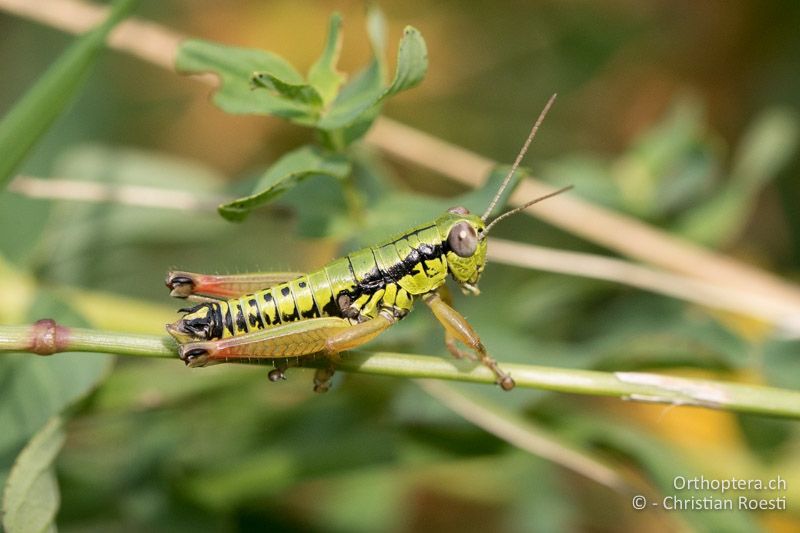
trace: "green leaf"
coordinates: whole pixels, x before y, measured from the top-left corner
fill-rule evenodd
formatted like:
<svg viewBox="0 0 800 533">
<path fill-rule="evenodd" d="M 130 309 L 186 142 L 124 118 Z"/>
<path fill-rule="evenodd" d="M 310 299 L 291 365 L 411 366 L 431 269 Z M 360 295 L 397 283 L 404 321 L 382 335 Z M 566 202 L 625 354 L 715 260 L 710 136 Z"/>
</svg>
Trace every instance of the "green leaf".
<svg viewBox="0 0 800 533">
<path fill-rule="evenodd" d="M 349 220 L 347 200 L 340 180 L 327 175 L 321 175 L 312 180 L 300 181 L 276 201 L 276 204 L 289 207 L 295 216 L 294 231 L 300 238 L 338 238 L 350 236 L 349 227 L 344 221 Z"/>
<path fill-rule="evenodd" d="M 729 181 L 724 189 L 713 196 L 707 202 L 692 210 L 679 222 L 678 229 L 684 236 L 704 244 L 716 246 L 724 245 L 739 234 L 754 207 L 759 192 L 784 168 L 796 151 L 799 135 L 797 118 L 787 110 L 770 110 L 759 117 L 747 132 L 737 152 Z"/>
<path fill-rule="evenodd" d="M 427 47 L 419 31 L 411 26 L 406 26 L 399 47 L 396 70 L 394 80 L 383 96 L 392 95 L 415 86 L 422 82 L 427 71 L 428 66 Z"/>
<path fill-rule="evenodd" d="M 592 340 L 584 344 L 582 350 L 586 355 L 593 354 L 593 369 L 622 371 L 664 367 L 688 367 L 727 370 L 746 366 L 750 349 L 748 343 L 711 316 L 701 313 L 688 314 L 684 303 L 654 295 L 641 293 L 618 296 L 614 304 L 606 305 L 602 314 L 585 327 Z"/>
<path fill-rule="evenodd" d="M 751 452 L 765 463 L 777 463 L 781 458 L 782 452 L 788 448 L 787 444 L 791 441 L 797 426 L 796 421 L 768 417 L 744 413 L 736 413 L 736 419 L 741 433 Z"/>
<path fill-rule="evenodd" d="M 81 87 L 95 61 L 104 47 L 106 37 L 116 24 L 126 17 L 136 4 L 137 0 L 119 0 L 113 6 L 108 18 L 94 29 L 85 34 L 69 47 L 26 94 L 0 123 L 0 187 L 6 182 L 34 145 L 52 123 L 64 110 Z"/>
<path fill-rule="evenodd" d="M 300 124 L 313 125 L 316 121 L 316 112 L 304 103 L 292 100 L 270 92 L 252 90 L 251 77 L 254 72 L 266 73 L 289 85 L 304 85 L 305 81 L 292 65 L 276 54 L 267 51 L 227 46 L 206 41 L 192 39 L 181 43 L 176 61 L 176 70 L 185 73 L 201 73 L 212 72 L 219 76 L 222 85 L 216 90 L 213 99 L 214 103 L 226 112 L 237 114 L 261 114 L 278 116 Z"/>
<path fill-rule="evenodd" d="M 324 151 L 318 148 L 310 146 L 304 146 L 285 155 L 270 168 L 256 186 L 253 194 L 220 206 L 219 211 L 222 216 L 230 220 L 237 221 L 244 219 L 253 209 L 268 202 L 293 187 L 297 182 L 313 176 L 327 175 L 341 180 L 350 174 L 351 165 L 346 157 L 342 155 Z"/>
<path fill-rule="evenodd" d="M 214 95 L 214 103 L 229 113 L 272 114 L 300 124 L 317 128 L 324 145 L 339 151 L 364 134 L 378 115 L 382 101 L 392 95 L 415 86 L 423 80 L 428 65 L 426 45 L 419 32 L 411 27 L 407 27 L 400 42 L 396 69 L 393 81 L 384 87 L 386 64 L 384 51 L 386 31 L 383 16 L 377 7 L 372 6 L 367 13 L 367 29 L 373 52 L 372 62 L 338 93 L 344 78 L 336 69 L 341 43 L 341 16 L 335 13 L 331 16 L 325 48 L 319 59 L 310 68 L 307 81 L 285 60 L 270 52 L 225 46 L 198 40 L 186 41 L 181 45 L 176 63 L 177 70 L 189 73 L 214 72 L 221 78 L 221 86 Z M 251 91 L 249 80 L 269 91 Z"/>
<path fill-rule="evenodd" d="M 35 272 L 37 278 L 47 284 L 78 286 L 143 298 L 160 298 L 166 308 L 175 309 L 164 297 L 162 280 L 166 267 L 180 267 L 202 271 L 225 271 L 229 269 L 257 269 L 276 260 L 286 268 L 302 260 L 303 253 L 295 247 L 276 258 L 274 247 L 281 244 L 292 221 L 263 216 L 252 217 L 244 226 L 232 225 L 216 213 L 219 204 L 250 192 L 255 181 L 235 194 L 225 190 L 224 176 L 205 165 L 159 152 L 82 143 L 64 152 L 53 165 L 52 175 L 75 182 L 72 191 L 99 190 L 95 201 L 29 199 L 12 194 L 0 195 L 0 226 L 17 229 L 0 233 L 0 247 L 7 257 Z M 155 200 L 151 207 L 124 204 L 128 200 Z M 260 233 L 264 248 L 249 246 L 255 233 Z M 14 294 L 1 292 L 0 301 L 14 302 Z M 132 316 L 131 321 L 140 322 L 145 318 Z M 161 330 L 160 321 L 151 325 Z M 3 309 L 16 309 L 7 304 Z M 30 242 L 16 242 L 27 238 Z"/>
<path fill-rule="evenodd" d="M 0 231 L 0 253 L 18 265 L 23 265 L 28 261 L 31 254 L 42 237 L 47 224 L 51 204 L 11 193 L 12 194 L 0 194 L 0 228 L 14 228 L 14 231 Z"/>
<path fill-rule="evenodd" d="M 3 526 L 8 533 L 23 532 L 40 532 L 56 530 L 54 521 L 60 502 L 59 490 L 53 466 L 54 461 L 64 443 L 65 437 L 62 418 L 58 416 L 51 419 L 31 440 L 17 458 L 6 483 L 3 496 Z"/>
<path fill-rule="evenodd" d="M 255 86 L 265 88 L 284 98 L 307 105 L 311 108 L 319 108 L 322 104 L 322 99 L 320 95 L 313 86 L 306 84 L 294 84 L 286 82 L 268 73 L 254 73 L 252 76 L 252 81 Z M 314 112 L 309 109 L 309 113 Z"/>
<path fill-rule="evenodd" d="M 706 151 L 703 108 L 697 99 L 690 96 L 683 96 L 676 101 L 665 118 L 657 125 L 641 135 L 623 157 L 616 161 L 612 169 L 612 180 L 617 185 L 623 208 L 642 217 L 662 216 L 677 203 L 693 200 L 712 177 L 702 165 L 703 159 L 696 156 L 696 152 Z M 700 172 L 694 169 L 700 166 Z"/>
<path fill-rule="evenodd" d="M 220 174 L 198 163 L 155 152 L 97 145 L 78 145 L 59 157 L 53 169 L 54 175 L 77 182 L 76 190 L 96 188 L 108 202 L 80 202 L 61 200 L 46 203 L 39 201 L 39 210 L 49 207 L 50 215 L 30 261 L 37 274 L 51 282 L 55 281 L 72 285 L 95 286 L 100 282 L 117 293 L 121 288 L 118 280 L 127 279 L 126 285 L 141 296 L 141 288 L 134 289 L 136 282 L 150 280 L 167 265 L 174 264 L 186 252 L 176 244 L 202 245 L 225 234 L 229 229 L 227 224 L 217 216 L 215 209 L 221 200 L 230 196 L 221 194 L 224 179 Z M 127 200 L 157 200 L 151 207 L 123 204 Z M 163 257 L 163 249 L 169 249 L 172 257 Z M 158 255 L 146 256 L 148 249 Z"/>
<path fill-rule="evenodd" d="M 385 78 L 387 69 L 386 62 L 386 46 L 388 39 L 387 21 L 382 11 L 376 3 L 372 2 L 368 5 L 366 20 L 367 32 L 373 54 L 373 59 L 370 66 L 376 65 L 378 72 L 378 78 L 380 84 Z"/>
<path fill-rule="evenodd" d="M 368 66 L 361 71 L 347 84 L 343 87 L 336 100 L 341 104 L 351 100 L 356 101 L 360 98 L 365 98 L 369 95 L 379 95 L 383 90 L 383 86 L 386 75 L 386 42 L 387 38 L 386 21 L 382 12 L 375 4 L 371 4 L 367 13 L 367 28 L 368 36 L 372 50 L 372 58 Z"/>
<path fill-rule="evenodd" d="M 376 3 L 370 3 L 367 11 L 366 26 L 372 52 L 372 58 L 368 66 L 357 73 L 351 81 L 342 88 L 336 99 L 340 103 L 376 98 L 381 94 L 386 76 L 386 53 L 387 31 L 385 17 Z M 333 149 L 341 149 L 364 135 L 378 115 L 381 108 L 376 106 L 372 109 L 363 113 L 349 126 L 343 129 L 329 131 L 318 129 L 322 142 L 327 146 Z"/>
<path fill-rule="evenodd" d="M 785 108 L 769 109 L 759 115 L 746 133 L 737 151 L 732 170 L 732 178 L 738 185 L 751 191 L 758 191 L 786 165 L 796 153 L 799 135 L 798 118 L 794 112 Z"/>
<path fill-rule="evenodd" d="M 427 71 L 428 62 L 425 42 L 418 30 L 408 25 L 405 30 L 399 46 L 397 64 L 394 79 L 388 87 L 378 90 L 370 83 L 365 82 L 375 80 L 374 63 L 367 69 L 367 75 L 363 80 L 359 80 L 359 85 L 348 91 L 343 90 L 327 112 L 320 120 L 316 127 L 325 130 L 336 130 L 350 126 L 357 121 L 362 114 L 369 112 L 386 98 L 399 92 L 416 86 L 421 82 Z"/>
<path fill-rule="evenodd" d="M 335 12 L 330 16 L 328 34 L 324 51 L 314 64 L 310 67 L 307 78 L 309 83 L 321 97 L 324 104 L 328 104 L 335 98 L 339 88 L 346 77 L 336 70 L 336 65 L 339 59 L 342 41 L 341 31 L 342 19 L 339 13 Z"/>
<path fill-rule="evenodd" d="M 763 356 L 762 368 L 768 383 L 773 386 L 799 390 L 800 384 L 800 339 L 784 339 L 776 337 L 766 340 L 762 348 Z"/>
</svg>

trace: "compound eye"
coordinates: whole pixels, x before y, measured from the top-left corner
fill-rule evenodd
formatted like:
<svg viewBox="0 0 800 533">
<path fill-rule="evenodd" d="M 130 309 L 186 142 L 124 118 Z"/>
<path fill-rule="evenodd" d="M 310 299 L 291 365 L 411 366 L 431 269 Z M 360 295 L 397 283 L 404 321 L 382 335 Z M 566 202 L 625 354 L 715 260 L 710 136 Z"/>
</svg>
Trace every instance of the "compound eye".
<svg viewBox="0 0 800 533">
<path fill-rule="evenodd" d="M 474 228 L 468 222 L 460 222 L 453 226 L 448 236 L 448 243 L 451 250 L 460 257 L 471 257 L 475 252 L 477 248 L 479 240 Z"/>
<path fill-rule="evenodd" d="M 469 210 L 465 207 L 461 206 L 456 206 L 448 209 L 448 212 L 454 214 L 463 215 L 467 215 L 469 214 Z"/>
</svg>

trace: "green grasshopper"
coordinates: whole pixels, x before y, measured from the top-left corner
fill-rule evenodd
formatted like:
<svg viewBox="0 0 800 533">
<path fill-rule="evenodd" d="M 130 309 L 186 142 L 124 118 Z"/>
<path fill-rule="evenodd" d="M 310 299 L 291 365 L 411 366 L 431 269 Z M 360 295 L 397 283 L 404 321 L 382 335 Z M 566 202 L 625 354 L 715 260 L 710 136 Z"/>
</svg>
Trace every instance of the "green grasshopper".
<svg viewBox="0 0 800 533">
<path fill-rule="evenodd" d="M 501 220 L 535 203 L 566 191 L 569 187 L 535 199 L 488 222 L 489 217 L 520 163 L 554 100 L 555 94 L 542 111 L 500 188 L 482 216 L 473 214 L 463 207 L 453 207 L 435 219 L 378 244 L 351 253 L 309 274 L 289 273 L 259 273 L 221 276 L 175 271 L 169 273 L 166 282 L 172 296 L 201 301 L 196 306 L 180 310 L 186 314 L 175 323 L 167 325 L 167 331 L 178 341 L 180 358 L 190 367 L 227 362 L 272 362 L 275 367 L 269 374 L 271 381 L 285 379 L 284 372 L 291 362 L 298 364 L 301 359 L 321 354 L 328 357 L 331 364 L 316 371 L 313 390 L 321 392 L 328 390 L 338 354 L 367 343 L 408 314 L 416 297 L 421 298 L 444 328 L 446 346 L 455 357 L 476 359 L 492 371 L 503 390 L 511 390 L 516 384 L 488 353 L 472 326 L 451 306 L 445 283 L 448 273 L 465 294 L 479 294 L 477 284 L 486 264 L 487 237 L 492 227 Z M 474 353 L 462 351 L 457 342 L 467 345 Z"/>
</svg>

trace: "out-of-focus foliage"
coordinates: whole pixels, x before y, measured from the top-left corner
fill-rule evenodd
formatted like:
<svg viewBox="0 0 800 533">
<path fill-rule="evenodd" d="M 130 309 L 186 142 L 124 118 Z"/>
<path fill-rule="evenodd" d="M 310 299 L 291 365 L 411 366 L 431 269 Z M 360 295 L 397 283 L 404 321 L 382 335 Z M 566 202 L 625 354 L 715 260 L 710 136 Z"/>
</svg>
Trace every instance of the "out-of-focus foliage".
<svg viewBox="0 0 800 533">
<path fill-rule="evenodd" d="M 228 64 L 247 56 L 254 66 L 231 71 L 214 101 L 228 111 L 287 109 L 285 100 L 305 99 L 300 128 L 271 118 L 223 115 L 206 101 L 205 90 L 116 54 L 102 63 L 81 97 L 22 167 L 22 172 L 96 184 L 157 187 L 161 198 L 198 198 L 201 206 L 179 209 L 30 198 L 6 191 L 0 193 L 0 322 L 21 324 L 48 315 L 63 323 L 159 334 L 178 306 L 167 299 L 161 280 L 171 266 L 197 271 L 310 270 L 353 248 L 408 228 L 456 202 L 480 211 L 504 172 L 499 168 L 484 189 L 468 193 L 412 168 L 393 167 L 356 141 L 374 119 L 387 86 L 386 36 L 400 35 L 408 22 L 421 29 L 431 53 L 426 83 L 387 102 L 388 114 L 499 160 L 511 161 L 539 108 L 554 90 L 561 94 L 528 159 L 531 171 L 555 184 L 574 183 L 576 193 L 797 279 L 800 254 L 796 136 L 800 90 L 795 68 L 800 11 L 793 2 L 740 2 L 715 9 L 669 3 L 495 4 L 384 3 L 390 23 L 361 13 L 362 6 L 340 3 L 345 32 L 327 2 L 243 2 L 146 4 L 142 15 L 236 49 L 191 40 L 183 50 L 206 71 L 210 60 Z M 674 494 L 674 477 L 786 479 L 787 512 L 632 511 L 629 493 L 619 493 L 527 453 L 466 422 L 409 381 L 340 374 L 331 393 L 313 395 L 310 370 L 292 370 L 286 383 L 269 384 L 264 368 L 223 366 L 190 371 L 177 361 L 118 360 L 109 376 L 109 358 L 78 354 L 48 358 L 0 357 L 0 455 L 5 478 L 17 457 L 37 453 L 31 437 L 67 405 L 65 448 L 55 461 L 62 500 L 57 520 L 60 530 L 272 530 L 374 531 L 379 530 L 621 531 L 693 529 L 737 531 L 797 529 L 800 479 L 797 423 L 679 408 L 666 408 L 524 390 L 507 394 L 490 387 L 453 385 L 457 392 L 482 396 L 606 463 L 649 496 Z M 666 370 L 797 388 L 800 379 L 798 343 L 771 335 L 759 324 L 607 283 L 488 264 L 477 299 L 456 296 L 456 303 L 500 361 L 610 370 Z M 8 109 L 65 42 L 55 33 L 0 14 L 0 59 L 7 74 L 0 90 L 0 109 Z M 440 328 L 425 309 L 418 309 L 369 347 L 445 355 Z M 500 224 L 498 236 L 564 248 L 597 251 L 595 247 L 522 215 Z M 209 205 L 257 193 L 272 200 L 237 225 L 223 220 Z M 368 67 L 345 85 L 336 65 L 342 34 L 341 70 L 354 71 L 368 58 Z M 297 152 L 314 165 L 280 169 Z M 347 119 L 325 127 L 338 100 Z M 294 185 L 278 197 L 268 191 L 287 180 Z M 244 52 L 244 47 L 274 50 L 273 54 Z M 250 89 L 252 70 L 265 73 Z M 679 496 L 702 498 L 702 492 L 676 492 Z M 359 40 L 362 17 L 370 30 Z"/>
<path fill-rule="evenodd" d="M 543 173 L 557 181 L 576 182 L 578 188 L 596 201 L 656 223 L 699 243 L 717 247 L 731 243 L 744 228 L 765 185 L 778 176 L 797 153 L 798 116 L 788 108 L 778 108 L 763 112 L 743 134 L 743 140 L 732 155 L 728 155 L 714 133 L 707 131 L 700 103 L 693 99 L 682 98 L 677 100 L 664 122 L 636 139 L 628 153 L 609 164 L 593 158 L 578 157 L 552 163 Z"/>
<path fill-rule="evenodd" d="M 385 49 L 386 33 L 383 15 L 374 4 L 367 13 L 367 28 L 372 48 L 372 61 L 339 91 L 345 77 L 336 70 L 341 45 L 341 18 L 338 13 L 331 16 L 325 50 L 310 68 L 306 80 L 285 60 L 274 53 L 258 50 L 226 47 L 214 43 L 192 40 L 182 43 L 176 62 L 178 70 L 190 73 L 210 72 L 217 75 L 221 84 L 214 97 L 214 102 L 225 111 L 233 113 L 274 115 L 315 129 L 323 144 L 322 148 L 305 146 L 295 150 L 278 160 L 255 186 L 251 195 L 220 206 L 220 214 L 230 220 L 242 220 L 253 209 L 290 189 L 300 180 L 314 176 L 326 175 L 345 181 L 352 171 L 340 152 L 365 133 L 379 113 L 381 103 L 388 97 L 418 85 L 426 75 L 428 62 L 425 43 L 417 29 L 407 26 L 399 45 L 395 76 L 388 86 L 384 81 L 386 68 Z"/>
<path fill-rule="evenodd" d="M 56 458 L 63 445 L 65 438 L 61 416 L 55 416 L 32 438 L 17 458 L 5 486 L 3 497 L 3 525 L 7 531 L 47 531 L 55 529 L 55 519 L 60 503 L 58 484 L 53 466 Z"/>
<path fill-rule="evenodd" d="M 41 78 L 0 122 L 0 184 L 6 183 L 31 149 L 52 123 L 63 111 L 78 91 L 104 47 L 105 40 L 112 29 L 123 20 L 136 4 L 136 0 L 122 0 L 117 2 L 105 21 L 75 41 L 47 71 Z"/>
</svg>

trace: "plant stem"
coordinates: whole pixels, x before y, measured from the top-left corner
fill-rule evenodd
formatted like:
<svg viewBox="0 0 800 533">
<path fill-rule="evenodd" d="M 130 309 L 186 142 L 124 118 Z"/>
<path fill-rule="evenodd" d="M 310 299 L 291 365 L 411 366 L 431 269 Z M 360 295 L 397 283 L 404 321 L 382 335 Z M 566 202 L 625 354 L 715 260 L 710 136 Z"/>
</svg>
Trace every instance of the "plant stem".
<svg viewBox="0 0 800 533">
<path fill-rule="evenodd" d="M 51 355 L 55 353 L 78 352 L 110 353 L 120 355 L 157 358 L 177 358 L 176 344 L 170 337 L 105 331 L 83 328 L 65 328 L 58 326 L 57 338 L 51 343 L 58 346 L 46 352 L 34 348 L 46 343 L 37 343 L 35 338 L 37 334 L 41 335 L 42 331 L 36 329 L 45 321 L 41 321 L 31 326 L 14 326 L 0 325 L 0 352 L 27 352 L 39 355 Z"/>
<path fill-rule="evenodd" d="M 580 394 L 616 397 L 627 400 L 694 406 L 795 418 L 800 418 L 800 392 L 769 387 L 645 373 L 623 372 L 610 373 L 590 370 L 570 369 L 503 363 L 502 367 L 514 377 L 517 386 Z M 77 351 L 107 353 L 140 357 L 177 358 L 175 342 L 168 337 L 122 333 L 56 326 L 52 321 L 42 321 L 30 326 L 0 326 L 0 352 L 22 352 L 46 354 Z M 495 377 L 489 369 L 479 364 L 433 356 L 380 352 L 347 352 L 336 365 L 339 370 L 382 376 L 438 379 L 478 383 L 494 383 Z M 322 360 L 311 360 L 305 366 L 319 366 L 327 363 Z M 36 336 L 49 336 L 48 342 L 37 341 Z"/>
</svg>

